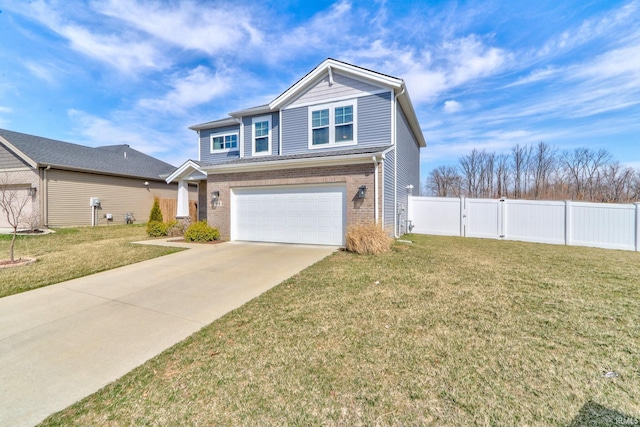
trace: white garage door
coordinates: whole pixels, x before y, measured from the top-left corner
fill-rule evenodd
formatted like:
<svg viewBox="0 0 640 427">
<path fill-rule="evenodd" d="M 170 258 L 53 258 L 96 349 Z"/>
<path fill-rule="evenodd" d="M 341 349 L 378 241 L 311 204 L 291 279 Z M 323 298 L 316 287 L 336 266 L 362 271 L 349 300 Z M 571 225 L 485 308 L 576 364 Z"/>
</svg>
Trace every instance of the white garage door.
<svg viewBox="0 0 640 427">
<path fill-rule="evenodd" d="M 346 219 L 346 189 L 344 185 L 334 185 L 330 186 L 284 186 L 264 188 L 232 189 L 231 215 L 232 239 L 237 240 L 290 243 L 343 245 Z"/>
</svg>

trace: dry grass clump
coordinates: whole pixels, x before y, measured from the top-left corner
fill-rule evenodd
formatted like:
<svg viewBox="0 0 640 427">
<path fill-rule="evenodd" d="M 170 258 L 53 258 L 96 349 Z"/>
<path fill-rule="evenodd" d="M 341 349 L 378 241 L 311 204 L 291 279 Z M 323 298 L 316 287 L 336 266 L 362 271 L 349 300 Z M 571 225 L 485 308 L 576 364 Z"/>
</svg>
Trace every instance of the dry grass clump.
<svg viewBox="0 0 640 427">
<path fill-rule="evenodd" d="M 349 227 L 346 236 L 346 249 L 351 252 L 362 254 L 378 254 L 388 252 L 391 248 L 393 241 L 380 226 L 373 223 L 366 223 Z"/>
</svg>

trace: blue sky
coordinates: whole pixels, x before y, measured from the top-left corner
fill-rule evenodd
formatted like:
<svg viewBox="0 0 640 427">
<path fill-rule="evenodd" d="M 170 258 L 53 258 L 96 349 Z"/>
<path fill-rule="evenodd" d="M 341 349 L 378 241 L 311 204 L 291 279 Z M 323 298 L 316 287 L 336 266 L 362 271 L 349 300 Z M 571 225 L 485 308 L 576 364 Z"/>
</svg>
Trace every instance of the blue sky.
<svg viewBox="0 0 640 427">
<path fill-rule="evenodd" d="M 421 155 L 422 180 L 437 165 L 454 163 L 473 148 L 506 153 L 513 145 L 545 142 L 563 151 L 578 147 L 605 148 L 626 165 L 640 168 L 640 0 L 632 1 L 422 1 L 230 1 L 64 0 L 0 1 L 0 127 L 92 146 L 123 143 L 177 165 L 189 158 L 197 159 L 197 139 L 190 125 L 225 117 L 229 112 L 269 102 L 328 56 L 405 79 L 428 145 Z"/>
</svg>

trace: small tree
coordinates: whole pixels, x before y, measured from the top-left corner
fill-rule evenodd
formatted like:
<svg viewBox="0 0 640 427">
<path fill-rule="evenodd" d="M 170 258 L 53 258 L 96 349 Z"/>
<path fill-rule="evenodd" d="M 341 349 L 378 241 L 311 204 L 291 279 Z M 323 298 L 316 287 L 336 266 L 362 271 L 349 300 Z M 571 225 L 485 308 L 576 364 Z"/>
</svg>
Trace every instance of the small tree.
<svg viewBox="0 0 640 427">
<path fill-rule="evenodd" d="M 8 224 L 12 227 L 13 233 L 9 249 L 10 262 L 15 262 L 14 253 L 14 249 L 18 228 L 22 224 L 26 221 L 29 214 L 27 206 L 32 197 L 24 187 L 13 184 L 6 174 L 0 180 L 0 211 L 6 219 Z"/>
<path fill-rule="evenodd" d="M 153 206 L 151 210 L 149 218 L 149 222 L 157 221 L 158 222 L 163 222 L 163 217 L 159 204 L 159 198 L 155 196 Z"/>
</svg>

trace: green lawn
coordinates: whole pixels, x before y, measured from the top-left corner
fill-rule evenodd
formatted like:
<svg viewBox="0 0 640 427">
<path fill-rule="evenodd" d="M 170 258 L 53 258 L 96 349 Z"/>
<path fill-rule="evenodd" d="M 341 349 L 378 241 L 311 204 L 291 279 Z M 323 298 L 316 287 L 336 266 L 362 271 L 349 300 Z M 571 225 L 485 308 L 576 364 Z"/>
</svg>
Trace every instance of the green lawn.
<svg viewBox="0 0 640 427">
<path fill-rule="evenodd" d="M 547 426 L 612 425 L 637 422 L 640 417 L 640 253 L 488 240 L 413 235 L 413 245 L 397 244 L 392 252 L 381 256 L 360 256 L 344 252 L 334 254 L 217 321 L 93 395 L 44 421 L 44 425 L 432 425 L 542 425 Z M 612 370 L 617 376 L 609 379 L 603 375 Z"/>
<path fill-rule="evenodd" d="M 129 242 L 147 239 L 144 225 L 122 225 L 124 226 L 90 227 L 59 229 L 54 233 L 46 235 L 18 235 L 15 245 L 15 258 L 26 257 L 37 257 L 37 263 L 16 268 L 0 269 L 0 297 L 6 296 L 44 286 L 164 255 L 175 252 L 181 249 L 153 246 L 134 245 Z M 8 259 L 11 235 L 0 235 L 0 259 Z"/>
</svg>

